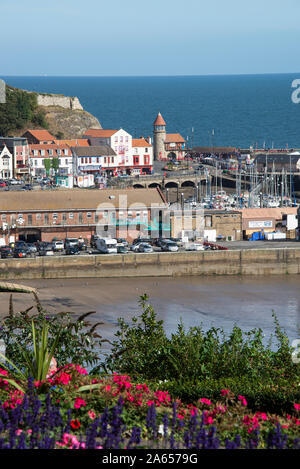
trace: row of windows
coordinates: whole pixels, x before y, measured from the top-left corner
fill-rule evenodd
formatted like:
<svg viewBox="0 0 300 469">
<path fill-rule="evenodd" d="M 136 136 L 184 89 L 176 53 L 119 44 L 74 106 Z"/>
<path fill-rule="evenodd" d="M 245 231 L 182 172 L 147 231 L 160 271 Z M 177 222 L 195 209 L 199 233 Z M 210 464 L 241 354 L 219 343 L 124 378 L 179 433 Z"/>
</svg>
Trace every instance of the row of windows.
<svg viewBox="0 0 300 469">
<path fill-rule="evenodd" d="M 34 159 L 36 160 L 33 160 L 33 166 L 44 166 L 44 159 L 38 160 Z M 59 158 L 58 161 L 59 161 L 59 165 L 63 164 L 67 166 L 69 165 L 69 161 L 68 158 L 62 159 L 64 158 Z"/>
<path fill-rule="evenodd" d="M 83 223 L 83 213 L 81 212 L 75 213 L 70 212 L 66 213 L 51 213 L 53 214 L 45 213 L 44 214 L 38 213 L 35 214 L 35 219 L 38 223 L 43 221 L 46 225 L 51 221 L 57 222 L 59 219 L 63 222 L 67 222 L 69 218 L 69 220 L 73 220 L 77 219 L 79 223 Z M 120 219 L 123 217 L 131 218 L 135 216 L 137 218 L 147 218 L 148 214 L 147 210 L 141 212 L 137 211 L 134 213 L 131 211 L 126 212 L 120 211 L 116 214 L 116 212 L 110 212 L 106 210 L 100 215 L 106 220 L 108 219 L 115 220 L 117 214 Z M 21 225 L 25 222 L 23 214 L 11 215 L 1 214 L 1 222 L 9 222 L 12 224 L 16 223 Z M 99 215 L 93 212 L 86 212 L 86 217 L 90 223 L 94 220 L 96 224 L 99 220 Z M 27 214 L 27 224 L 30 225 L 33 223 L 33 214 Z"/>
<path fill-rule="evenodd" d="M 116 144 L 119 140 L 120 143 L 123 143 L 123 139 L 126 142 L 130 141 L 129 140 L 129 138 L 130 137 L 126 136 L 123 138 L 123 136 L 120 136 L 118 139 L 118 136 L 116 136 L 114 137 L 114 141 Z"/>
<path fill-rule="evenodd" d="M 47 150 L 32 150 L 33 157 L 34 156 L 39 156 L 40 153 L 40 156 L 46 156 L 46 152 L 49 156 L 53 156 L 54 154 L 61 155 L 66 155 L 66 156 L 70 154 L 68 149 L 62 149 L 64 150 L 59 149 L 55 150 L 51 149 Z"/>
</svg>

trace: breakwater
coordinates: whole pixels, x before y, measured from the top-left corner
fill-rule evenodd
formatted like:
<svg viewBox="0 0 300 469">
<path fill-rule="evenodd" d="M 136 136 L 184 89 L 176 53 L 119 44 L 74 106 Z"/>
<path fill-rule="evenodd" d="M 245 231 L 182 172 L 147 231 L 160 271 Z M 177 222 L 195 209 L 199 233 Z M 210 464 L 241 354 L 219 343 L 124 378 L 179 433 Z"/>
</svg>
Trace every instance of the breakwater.
<svg viewBox="0 0 300 469">
<path fill-rule="evenodd" d="M 179 276 L 212 275 L 255 275 L 296 274 L 300 273 L 300 248 L 273 248 L 269 249 L 234 250 L 222 251 L 209 251 L 166 253 L 134 254 L 65 256 L 41 257 L 22 259 L 0 259 L 0 280 L 7 280 L 66 278 L 103 278 L 126 277 L 157 277 L 164 276 L 175 277 Z"/>
</svg>

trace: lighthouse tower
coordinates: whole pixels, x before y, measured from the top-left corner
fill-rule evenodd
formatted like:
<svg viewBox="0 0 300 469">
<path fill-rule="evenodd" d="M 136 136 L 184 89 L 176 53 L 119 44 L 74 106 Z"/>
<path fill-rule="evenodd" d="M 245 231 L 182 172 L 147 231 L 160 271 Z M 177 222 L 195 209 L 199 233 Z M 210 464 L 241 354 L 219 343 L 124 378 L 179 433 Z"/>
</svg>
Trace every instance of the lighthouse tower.
<svg viewBox="0 0 300 469">
<path fill-rule="evenodd" d="M 154 155 L 154 160 L 161 160 L 165 159 L 165 151 L 166 129 L 166 123 L 163 118 L 159 111 L 153 125 L 154 127 L 153 150 Z"/>
</svg>

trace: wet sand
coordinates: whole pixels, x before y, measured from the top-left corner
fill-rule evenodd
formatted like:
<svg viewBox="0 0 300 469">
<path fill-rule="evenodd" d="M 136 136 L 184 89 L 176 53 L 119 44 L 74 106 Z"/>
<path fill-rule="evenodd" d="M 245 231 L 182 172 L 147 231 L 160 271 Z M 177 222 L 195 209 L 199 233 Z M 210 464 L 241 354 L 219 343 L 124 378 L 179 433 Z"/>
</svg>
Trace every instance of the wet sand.
<svg viewBox="0 0 300 469">
<path fill-rule="evenodd" d="M 23 284 L 37 288 L 39 297 L 45 309 L 51 313 L 65 311 L 71 311 L 78 315 L 89 311 L 96 311 L 90 318 L 91 322 L 104 321 L 99 332 L 106 338 L 112 339 L 117 329 L 117 320 L 120 316 L 128 322 L 132 316 L 142 313 L 138 302 L 140 295 L 147 293 L 159 318 L 163 320 L 168 333 L 175 331 L 181 318 L 186 328 L 201 325 L 206 329 L 212 326 L 219 327 L 229 333 L 235 323 L 245 330 L 261 327 L 267 338 L 274 332 L 274 323 L 271 312 L 274 312 L 291 340 L 300 337 L 298 329 L 300 325 L 300 292 L 299 285 L 300 277 L 296 275 L 260 277 L 198 277 L 162 278 L 62 279 L 32 280 L 22 281 Z M 18 311 L 35 304 L 31 295 L 16 292 L 13 296 L 14 309 Z M 0 313 L 2 317 L 7 314 L 10 294 L 0 293 Z"/>
</svg>

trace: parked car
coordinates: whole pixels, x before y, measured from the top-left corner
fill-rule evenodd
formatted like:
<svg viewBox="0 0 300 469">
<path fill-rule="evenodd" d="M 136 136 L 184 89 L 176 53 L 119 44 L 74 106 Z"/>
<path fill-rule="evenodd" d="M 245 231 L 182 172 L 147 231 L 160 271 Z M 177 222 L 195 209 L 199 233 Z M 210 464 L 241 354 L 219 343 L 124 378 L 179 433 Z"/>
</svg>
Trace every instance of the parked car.
<svg viewBox="0 0 300 469">
<path fill-rule="evenodd" d="M 65 254 L 68 255 L 75 255 L 80 254 L 80 250 L 78 245 L 68 245 L 65 251 Z"/>
<path fill-rule="evenodd" d="M 0 187 L 6 187 L 7 185 L 5 181 L 0 181 Z"/>
<path fill-rule="evenodd" d="M 121 245 L 126 246 L 128 247 L 128 243 L 126 239 L 120 238 L 118 238 L 117 241 L 117 243 Z"/>
<path fill-rule="evenodd" d="M 79 243 L 78 238 L 66 238 L 64 242 L 64 245 L 65 249 L 66 249 L 71 246 L 78 246 Z"/>
<path fill-rule="evenodd" d="M 161 250 L 164 251 L 173 252 L 177 252 L 179 249 L 178 245 L 174 242 L 170 240 L 164 240 L 161 244 Z"/>
<path fill-rule="evenodd" d="M 204 246 L 202 245 L 204 244 L 198 243 L 190 243 L 186 245 L 185 248 L 186 251 L 201 251 L 205 250 Z"/>
<path fill-rule="evenodd" d="M 11 247 L 7 246 L 1 246 L 0 249 L 0 255 L 2 259 L 10 257 L 13 257 L 13 251 Z"/>
<path fill-rule="evenodd" d="M 52 248 L 52 243 L 44 243 L 39 246 L 39 256 L 50 256 L 54 255 L 53 246 Z"/>
<path fill-rule="evenodd" d="M 153 252 L 153 249 L 151 245 L 147 243 L 140 243 L 138 248 L 138 252 L 148 253 Z"/>
<path fill-rule="evenodd" d="M 125 254 L 129 252 L 128 247 L 120 244 L 118 244 L 117 247 L 117 253 Z"/>
<path fill-rule="evenodd" d="M 99 240 L 99 236 L 97 235 L 92 235 L 91 238 L 90 243 L 91 247 L 95 249 L 96 247 L 96 242 L 98 238 Z"/>
<path fill-rule="evenodd" d="M 26 184 L 22 187 L 26 190 L 33 190 L 32 185 L 30 184 Z"/>
<path fill-rule="evenodd" d="M 33 243 L 27 243 L 26 248 L 29 253 L 37 253 L 37 246 Z"/>
<path fill-rule="evenodd" d="M 64 250 L 64 242 L 61 240 L 54 240 L 56 241 L 52 241 L 53 250 L 56 252 L 60 252 Z"/>
<path fill-rule="evenodd" d="M 13 257 L 16 258 L 24 258 L 28 257 L 28 251 L 25 249 L 21 247 L 16 247 L 13 252 Z"/>
</svg>

